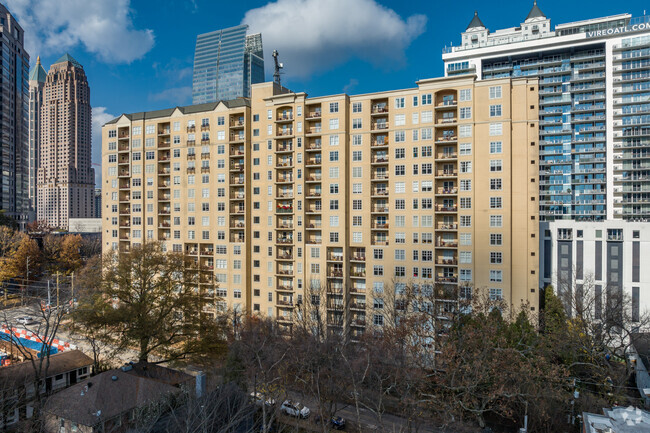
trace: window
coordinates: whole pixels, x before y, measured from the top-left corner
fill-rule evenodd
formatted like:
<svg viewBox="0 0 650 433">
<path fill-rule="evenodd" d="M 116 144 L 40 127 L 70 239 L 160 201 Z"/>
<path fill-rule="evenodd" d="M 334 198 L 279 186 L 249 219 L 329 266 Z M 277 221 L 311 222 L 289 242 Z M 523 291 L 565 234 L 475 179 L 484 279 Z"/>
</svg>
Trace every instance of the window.
<svg viewBox="0 0 650 433">
<path fill-rule="evenodd" d="M 472 244 L 472 237 L 471 233 L 461 233 L 460 236 L 460 245 L 463 246 L 471 246 Z"/>
<path fill-rule="evenodd" d="M 361 145 L 362 145 L 362 136 L 360 135 L 353 135 L 352 138 L 352 145 L 356 146 Z"/>
<path fill-rule="evenodd" d="M 499 136 L 503 134 L 502 129 L 502 123 L 491 123 L 489 127 L 489 135 L 492 136 Z"/>
<path fill-rule="evenodd" d="M 354 113 L 358 113 L 362 112 L 362 103 L 360 102 L 356 102 L 352 104 L 352 112 Z"/>
<path fill-rule="evenodd" d="M 491 233 L 490 236 L 490 245 L 493 246 L 501 246 L 502 244 L 502 234 L 496 233 Z"/>
<path fill-rule="evenodd" d="M 471 199 L 470 197 L 461 197 L 460 200 L 460 208 L 463 209 L 471 209 L 472 206 Z"/>
<path fill-rule="evenodd" d="M 403 97 L 399 97 L 401 98 L 395 98 L 395 108 L 397 109 L 404 108 L 405 106 L 405 98 Z"/>
<path fill-rule="evenodd" d="M 353 123 L 352 128 L 355 129 L 362 129 L 362 119 L 360 118 L 356 118 L 358 119 L 353 119 Z"/>
<path fill-rule="evenodd" d="M 429 123 L 433 121 L 433 112 L 431 111 L 423 111 L 421 114 L 421 122 L 424 123 Z"/>
<path fill-rule="evenodd" d="M 498 270 L 490 270 L 490 282 L 502 282 L 503 277 L 502 276 L 502 272 L 504 271 Z"/>
<path fill-rule="evenodd" d="M 472 262 L 472 252 L 468 251 L 461 251 L 459 254 L 459 262 L 462 264 L 471 264 Z"/>
<path fill-rule="evenodd" d="M 396 148 L 395 151 L 395 158 L 397 159 L 401 159 L 405 158 L 405 149 L 403 148 Z"/>
<path fill-rule="evenodd" d="M 339 119 L 337 118 L 335 119 L 330 119 L 329 122 L 329 129 L 331 130 L 335 130 L 339 129 Z"/>
<path fill-rule="evenodd" d="M 497 191 L 503 190 L 502 189 L 502 179 L 500 178 L 492 178 L 494 179 L 490 179 L 490 190 Z"/>
<path fill-rule="evenodd" d="M 501 172 L 502 170 L 502 160 L 490 160 L 490 171 L 493 172 Z"/>
<path fill-rule="evenodd" d="M 463 215 L 461 215 L 460 218 L 460 227 L 471 227 L 471 216 Z"/>
<path fill-rule="evenodd" d="M 332 113 L 338 113 L 339 111 L 339 106 L 338 102 L 333 102 L 329 104 L 329 112 Z"/>
<path fill-rule="evenodd" d="M 502 207 L 502 198 L 500 197 L 490 197 L 490 208 L 493 209 L 501 209 Z"/>
<path fill-rule="evenodd" d="M 339 159 L 339 155 L 338 151 L 333 151 L 329 152 L 329 158 L 330 162 L 337 162 Z"/>
<path fill-rule="evenodd" d="M 460 190 L 463 191 L 471 191 L 472 187 L 471 182 L 471 180 L 467 179 L 462 179 L 464 180 L 460 180 Z"/>
<path fill-rule="evenodd" d="M 395 193 L 405 193 L 405 182 L 395 182 Z"/>
<path fill-rule="evenodd" d="M 405 131 L 395 131 L 394 135 L 396 144 L 398 142 L 404 142 L 405 140 Z"/>
<path fill-rule="evenodd" d="M 494 86 L 489 88 L 489 98 L 492 99 L 498 99 L 502 98 L 502 87 L 500 86 Z"/>
<path fill-rule="evenodd" d="M 432 94 L 425 94 L 421 95 L 421 105 L 431 105 L 432 103 Z"/>
<path fill-rule="evenodd" d="M 490 154 L 498 154 L 502 153 L 502 142 L 500 141 L 493 141 L 495 142 L 490 142 Z"/>
<path fill-rule="evenodd" d="M 502 105 L 498 104 L 494 105 L 490 105 L 490 117 L 501 117 L 502 115 Z"/>
<path fill-rule="evenodd" d="M 490 288 L 489 291 L 489 296 L 490 300 L 501 300 L 502 298 L 502 289 L 500 288 Z"/>
<path fill-rule="evenodd" d="M 462 161 L 460 164 L 460 172 L 463 173 L 471 173 L 472 171 L 472 162 L 470 161 Z"/>
<path fill-rule="evenodd" d="M 502 226 L 502 215 L 490 215 L 490 227 L 497 228 L 503 227 Z"/>
<path fill-rule="evenodd" d="M 401 176 L 405 175 L 405 166 L 403 165 L 396 165 L 395 168 L 395 175 L 397 176 Z"/>
<path fill-rule="evenodd" d="M 468 138 L 472 136 L 472 126 L 470 125 L 460 125 L 458 128 L 460 138 Z"/>
<path fill-rule="evenodd" d="M 459 100 L 462 102 L 471 101 L 472 97 L 472 89 L 461 89 L 459 93 Z"/>
<path fill-rule="evenodd" d="M 374 316 L 373 314 L 373 324 L 377 326 L 383 326 L 384 322 L 384 318 L 383 315 L 379 315 L 375 314 Z"/>
<path fill-rule="evenodd" d="M 490 252 L 490 263 L 493 264 L 502 264 L 502 253 L 500 252 Z"/>
<path fill-rule="evenodd" d="M 395 122 L 395 126 L 404 126 L 406 123 L 404 114 L 398 114 L 394 116 Z"/>
<path fill-rule="evenodd" d="M 461 156 L 471 155 L 472 151 L 472 144 L 470 143 L 462 143 L 458 146 L 460 147 L 460 151 L 459 152 Z"/>
<path fill-rule="evenodd" d="M 464 107 L 460 108 L 460 119 L 470 119 L 471 117 L 471 107 Z"/>
<path fill-rule="evenodd" d="M 352 154 L 352 158 L 353 162 L 361 162 L 362 160 L 362 151 L 353 151 Z"/>
<path fill-rule="evenodd" d="M 331 135 L 329 138 L 329 145 L 332 146 L 338 146 L 339 144 L 339 136 L 337 135 Z"/>
<path fill-rule="evenodd" d="M 395 206 L 396 210 L 404 210 L 405 208 L 405 200 L 403 199 L 397 199 L 399 200 L 395 200 Z"/>
<path fill-rule="evenodd" d="M 353 232 L 353 237 L 352 235 L 353 243 L 362 243 L 362 232 Z"/>
</svg>

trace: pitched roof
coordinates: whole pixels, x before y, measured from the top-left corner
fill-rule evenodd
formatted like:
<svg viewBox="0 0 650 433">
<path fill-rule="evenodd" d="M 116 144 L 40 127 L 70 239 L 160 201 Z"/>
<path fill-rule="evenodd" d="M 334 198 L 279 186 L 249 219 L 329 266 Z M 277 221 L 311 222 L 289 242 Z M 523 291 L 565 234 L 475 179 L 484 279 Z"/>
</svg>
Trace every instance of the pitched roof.
<svg viewBox="0 0 650 433">
<path fill-rule="evenodd" d="M 37 57 L 37 62 L 35 66 L 30 72 L 29 77 L 29 81 L 32 81 L 45 82 L 46 78 L 46 72 L 42 66 L 40 60 L 40 56 Z"/>
<path fill-rule="evenodd" d="M 83 367 L 93 365 L 93 360 L 82 352 L 78 350 L 72 350 L 50 355 L 49 360 L 50 364 L 47 370 L 48 377 L 74 370 Z M 34 368 L 30 360 L 20 363 L 11 365 L 0 369 L 0 387 L 5 389 L 10 386 L 23 386 L 28 382 L 33 381 L 34 375 Z"/>
<path fill-rule="evenodd" d="M 190 114 L 211 111 L 217 108 L 218 104 L 223 104 L 229 108 L 236 108 L 250 106 L 250 100 L 246 98 L 238 98 L 231 100 L 226 100 L 215 102 L 187 106 L 177 107 L 153 111 L 128 114 L 122 114 L 132 121 L 169 117 L 176 109 L 180 110 L 182 114 Z M 113 124 L 117 122 L 121 116 L 119 116 L 105 123 L 106 124 Z"/>
<path fill-rule="evenodd" d="M 533 18 L 546 18 L 545 14 L 541 11 L 537 4 L 536 0 L 534 0 L 534 4 L 531 10 L 526 18 L 526 21 Z"/>
<path fill-rule="evenodd" d="M 474 16 L 469 24 L 466 29 L 467 31 L 471 28 L 485 28 L 484 24 L 482 22 L 478 16 L 478 12 L 476 10 Z"/>
<path fill-rule="evenodd" d="M 59 392 L 48 398 L 44 411 L 60 417 L 87 426 L 93 426 L 102 421 L 163 398 L 167 394 L 181 392 L 179 388 L 160 381 L 138 376 L 118 369 L 107 371 Z"/>
<path fill-rule="evenodd" d="M 60 58 L 55 62 L 52 64 L 56 64 L 69 62 L 73 64 L 73 66 L 80 67 L 78 68 L 83 68 L 83 66 L 70 55 L 67 53 Z"/>
</svg>

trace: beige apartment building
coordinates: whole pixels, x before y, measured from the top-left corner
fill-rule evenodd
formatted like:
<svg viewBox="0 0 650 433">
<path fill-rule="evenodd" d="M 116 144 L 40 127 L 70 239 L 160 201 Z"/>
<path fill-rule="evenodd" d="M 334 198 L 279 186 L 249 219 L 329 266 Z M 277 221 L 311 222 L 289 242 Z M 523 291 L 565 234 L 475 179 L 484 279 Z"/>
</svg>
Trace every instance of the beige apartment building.
<svg viewBox="0 0 650 433">
<path fill-rule="evenodd" d="M 419 80 L 416 88 L 350 96 L 344 94 L 313 98 L 267 83 L 253 85 L 251 98 L 123 115 L 103 126 L 103 248 L 128 252 L 132 245 L 151 239 L 160 240 L 168 251 L 182 251 L 194 256 L 208 276 L 218 282 L 218 307 L 275 317 L 279 325 L 289 330 L 296 321 L 296 308 L 314 295 L 327 310 L 327 324 L 358 337 L 367 326 L 381 326 L 384 320 L 377 307 L 385 291 L 416 283 L 420 289 L 447 288 L 463 297 L 479 287 L 517 307 L 526 302 L 534 312 L 538 307 L 538 87 L 535 78 L 477 80 L 472 76 Z"/>
</svg>

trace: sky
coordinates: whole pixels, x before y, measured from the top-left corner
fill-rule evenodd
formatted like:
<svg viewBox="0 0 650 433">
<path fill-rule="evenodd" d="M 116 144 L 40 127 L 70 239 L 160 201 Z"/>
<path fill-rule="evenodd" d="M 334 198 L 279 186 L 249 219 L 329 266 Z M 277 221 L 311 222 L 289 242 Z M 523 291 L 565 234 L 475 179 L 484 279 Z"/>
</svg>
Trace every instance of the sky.
<svg viewBox="0 0 650 433">
<path fill-rule="evenodd" d="M 33 66 L 38 55 L 47 72 L 51 63 L 67 52 L 83 65 L 90 85 L 93 111 L 93 162 L 101 162 L 101 125 L 120 114 L 153 110 L 191 104 L 192 67 L 196 35 L 244 23 L 249 25 L 251 33 L 261 32 L 264 44 L 267 81 L 272 79 L 272 50 L 277 49 L 284 67 L 282 82 L 285 87 L 314 96 L 342 93 L 354 94 L 413 87 L 416 80 L 444 75 L 441 54 L 444 46 L 460 44 L 460 36 L 476 11 L 489 30 L 518 26 L 532 8 L 532 1 L 500 1 L 488 2 L 476 0 L 451 1 L 427 0 L 244 0 L 233 2 L 207 0 L 4 0 L 5 4 L 25 30 L 25 42 Z M 623 13 L 641 16 L 648 4 L 640 0 L 617 2 L 595 0 L 590 2 L 558 0 L 538 0 L 538 7 L 556 24 Z"/>
</svg>

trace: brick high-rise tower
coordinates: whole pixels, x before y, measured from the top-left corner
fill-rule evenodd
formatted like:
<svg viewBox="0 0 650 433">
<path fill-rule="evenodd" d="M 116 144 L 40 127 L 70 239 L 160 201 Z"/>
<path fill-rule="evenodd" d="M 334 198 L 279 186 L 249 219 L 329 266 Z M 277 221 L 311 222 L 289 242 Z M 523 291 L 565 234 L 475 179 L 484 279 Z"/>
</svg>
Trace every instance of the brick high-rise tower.
<svg viewBox="0 0 650 433">
<path fill-rule="evenodd" d="M 90 91 L 83 67 L 67 53 L 49 68 L 43 92 L 43 102 L 41 110 L 41 139 L 38 175 L 38 219 L 44 221 L 51 226 L 67 229 L 69 218 L 89 218 L 94 216 L 94 170 L 91 166 L 91 118 Z"/>
</svg>

